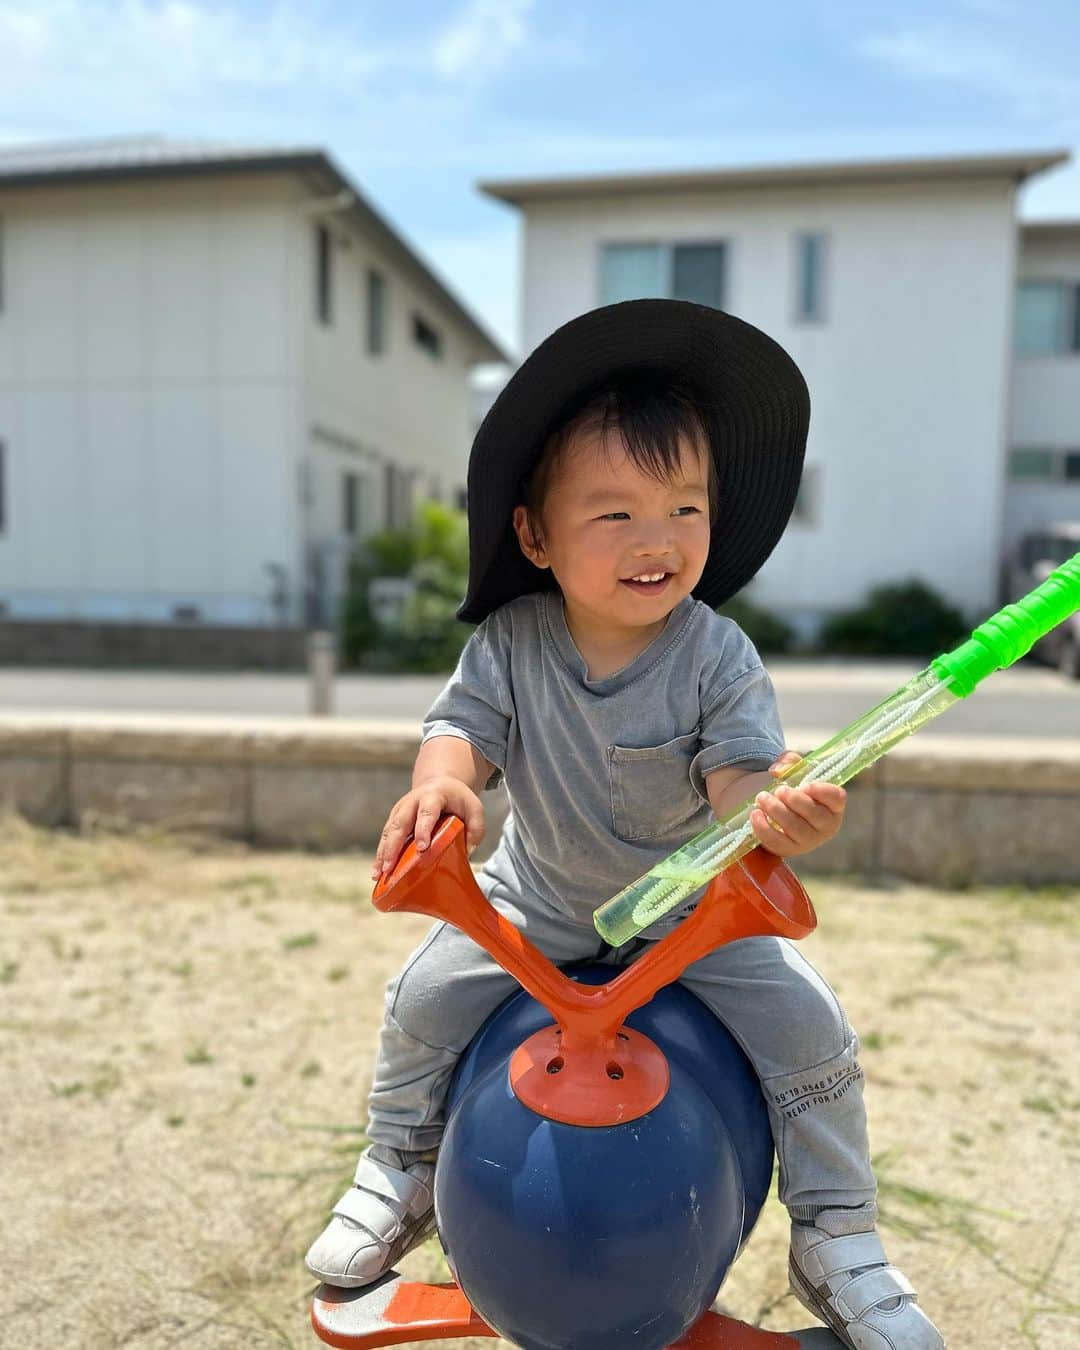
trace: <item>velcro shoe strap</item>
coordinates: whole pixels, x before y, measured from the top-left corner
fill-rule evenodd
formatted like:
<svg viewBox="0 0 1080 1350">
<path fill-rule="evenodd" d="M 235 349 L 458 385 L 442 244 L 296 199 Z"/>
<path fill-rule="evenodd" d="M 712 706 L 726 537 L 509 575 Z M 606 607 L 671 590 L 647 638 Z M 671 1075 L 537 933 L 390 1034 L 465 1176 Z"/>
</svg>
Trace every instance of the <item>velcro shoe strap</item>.
<svg viewBox="0 0 1080 1350">
<path fill-rule="evenodd" d="M 880 1302 L 900 1296 L 915 1296 L 915 1290 L 906 1277 L 892 1265 L 874 1269 L 854 1278 L 834 1296 L 835 1305 L 846 1320 L 856 1320 Z"/>
<path fill-rule="evenodd" d="M 416 1177 L 385 1165 L 377 1164 L 365 1156 L 361 1156 L 354 1175 L 354 1185 L 388 1200 L 395 1200 L 405 1209 L 416 1215 L 432 1204 L 431 1189 Z"/>
<path fill-rule="evenodd" d="M 401 1216 L 380 1198 L 353 1187 L 340 1198 L 333 1208 L 332 1213 L 351 1220 L 380 1241 L 389 1244 L 399 1236 L 403 1227 Z"/>
<path fill-rule="evenodd" d="M 801 1259 L 800 1264 L 811 1282 L 817 1285 L 835 1274 L 854 1270 L 860 1267 L 886 1265 L 887 1259 L 882 1243 L 876 1232 L 868 1232 L 826 1239 L 807 1250 Z"/>
</svg>

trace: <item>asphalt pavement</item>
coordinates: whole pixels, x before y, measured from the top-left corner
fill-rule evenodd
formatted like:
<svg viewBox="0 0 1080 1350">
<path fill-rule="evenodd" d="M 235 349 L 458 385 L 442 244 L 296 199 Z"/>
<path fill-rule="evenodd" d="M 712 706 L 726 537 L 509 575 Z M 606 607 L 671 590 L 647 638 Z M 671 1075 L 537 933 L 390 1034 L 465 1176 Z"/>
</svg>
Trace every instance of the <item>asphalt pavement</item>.
<svg viewBox="0 0 1080 1350">
<path fill-rule="evenodd" d="M 303 716 L 308 713 L 308 680 L 302 673 L 188 672 L 7 667 L 0 670 L 0 712 L 140 712 L 237 716 Z M 1069 681 L 1052 669 L 1027 661 L 991 676 L 972 696 L 926 726 L 919 734 L 1080 738 L 1080 682 Z M 787 657 L 769 662 L 785 726 L 837 730 L 894 691 L 919 668 L 915 662 L 818 660 Z M 344 674 L 334 682 L 334 712 L 337 717 L 421 719 L 445 681 L 445 676 Z"/>
</svg>

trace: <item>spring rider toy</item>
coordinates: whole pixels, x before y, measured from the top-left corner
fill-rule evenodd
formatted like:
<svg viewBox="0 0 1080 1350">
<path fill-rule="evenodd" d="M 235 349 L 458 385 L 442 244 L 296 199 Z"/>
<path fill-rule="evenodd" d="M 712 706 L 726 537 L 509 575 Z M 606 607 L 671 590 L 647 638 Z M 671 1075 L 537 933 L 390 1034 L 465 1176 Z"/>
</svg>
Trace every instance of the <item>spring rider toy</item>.
<svg viewBox="0 0 1080 1350">
<path fill-rule="evenodd" d="M 486 1020 L 455 1068 L 435 1178 L 436 1225 L 457 1284 L 428 1285 L 404 1281 L 395 1272 L 360 1290 L 319 1287 L 312 1303 L 312 1327 L 326 1344 L 357 1349 L 468 1336 L 502 1336 L 524 1350 L 788 1350 L 840 1346 L 825 1329 L 785 1334 L 757 1330 L 710 1311 L 710 1305 L 761 1210 L 772 1174 L 772 1139 L 758 1081 L 746 1058 L 710 1010 L 675 981 L 689 965 L 724 942 L 767 933 L 799 940 L 815 927 L 814 907 L 795 876 L 778 857 L 755 847 L 746 822 L 750 805 L 715 824 L 597 910 L 596 927 L 612 946 L 620 945 L 707 882 L 704 896 L 680 926 L 629 966 L 578 965 L 561 972 L 487 902 L 473 878 L 460 819 L 445 815 L 423 854 L 410 842 L 373 894 L 377 909 L 418 912 L 453 923 L 485 948 L 523 987 Z M 845 781 L 992 672 L 1013 662 L 1080 605 L 1080 554 L 1030 594 L 980 625 L 969 639 L 787 772 L 787 782 Z"/>
</svg>

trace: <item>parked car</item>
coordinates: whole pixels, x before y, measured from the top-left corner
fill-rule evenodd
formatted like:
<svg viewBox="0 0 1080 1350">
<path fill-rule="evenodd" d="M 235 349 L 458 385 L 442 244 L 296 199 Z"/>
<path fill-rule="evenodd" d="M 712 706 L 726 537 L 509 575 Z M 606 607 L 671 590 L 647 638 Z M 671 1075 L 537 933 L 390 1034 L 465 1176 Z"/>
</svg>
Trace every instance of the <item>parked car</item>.
<svg viewBox="0 0 1080 1350">
<path fill-rule="evenodd" d="M 1063 522 L 1032 531 L 1020 539 L 1008 571 L 1009 599 L 1017 599 L 1042 582 L 1050 572 L 1080 551 L 1080 522 Z M 1080 612 L 1076 612 L 1035 646 L 1034 652 L 1039 658 L 1057 666 L 1062 673 L 1073 679 L 1080 679 Z"/>
</svg>

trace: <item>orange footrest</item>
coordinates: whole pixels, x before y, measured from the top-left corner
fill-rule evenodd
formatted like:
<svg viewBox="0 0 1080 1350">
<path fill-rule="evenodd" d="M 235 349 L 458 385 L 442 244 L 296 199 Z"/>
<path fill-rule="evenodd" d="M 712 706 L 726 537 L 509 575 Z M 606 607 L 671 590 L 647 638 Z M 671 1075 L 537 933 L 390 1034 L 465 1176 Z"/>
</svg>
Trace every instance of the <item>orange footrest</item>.
<svg viewBox="0 0 1080 1350">
<path fill-rule="evenodd" d="M 320 1341 L 343 1350 L 357 1350 L 435 1340 L 497 1336 L 477 1315 L 456 1283 L 433 1285 L 405 1280 L 393 1272 L 376 1285 L 350 1290 L 321 1285 L 312 1299 L 311 1322 Z M 667 1350 L 797 1350 L 802 1346 L 837 1346 L 826 1332 L 788 1334 L 764 1331 L 710 1311 Z"/>
</svg>

